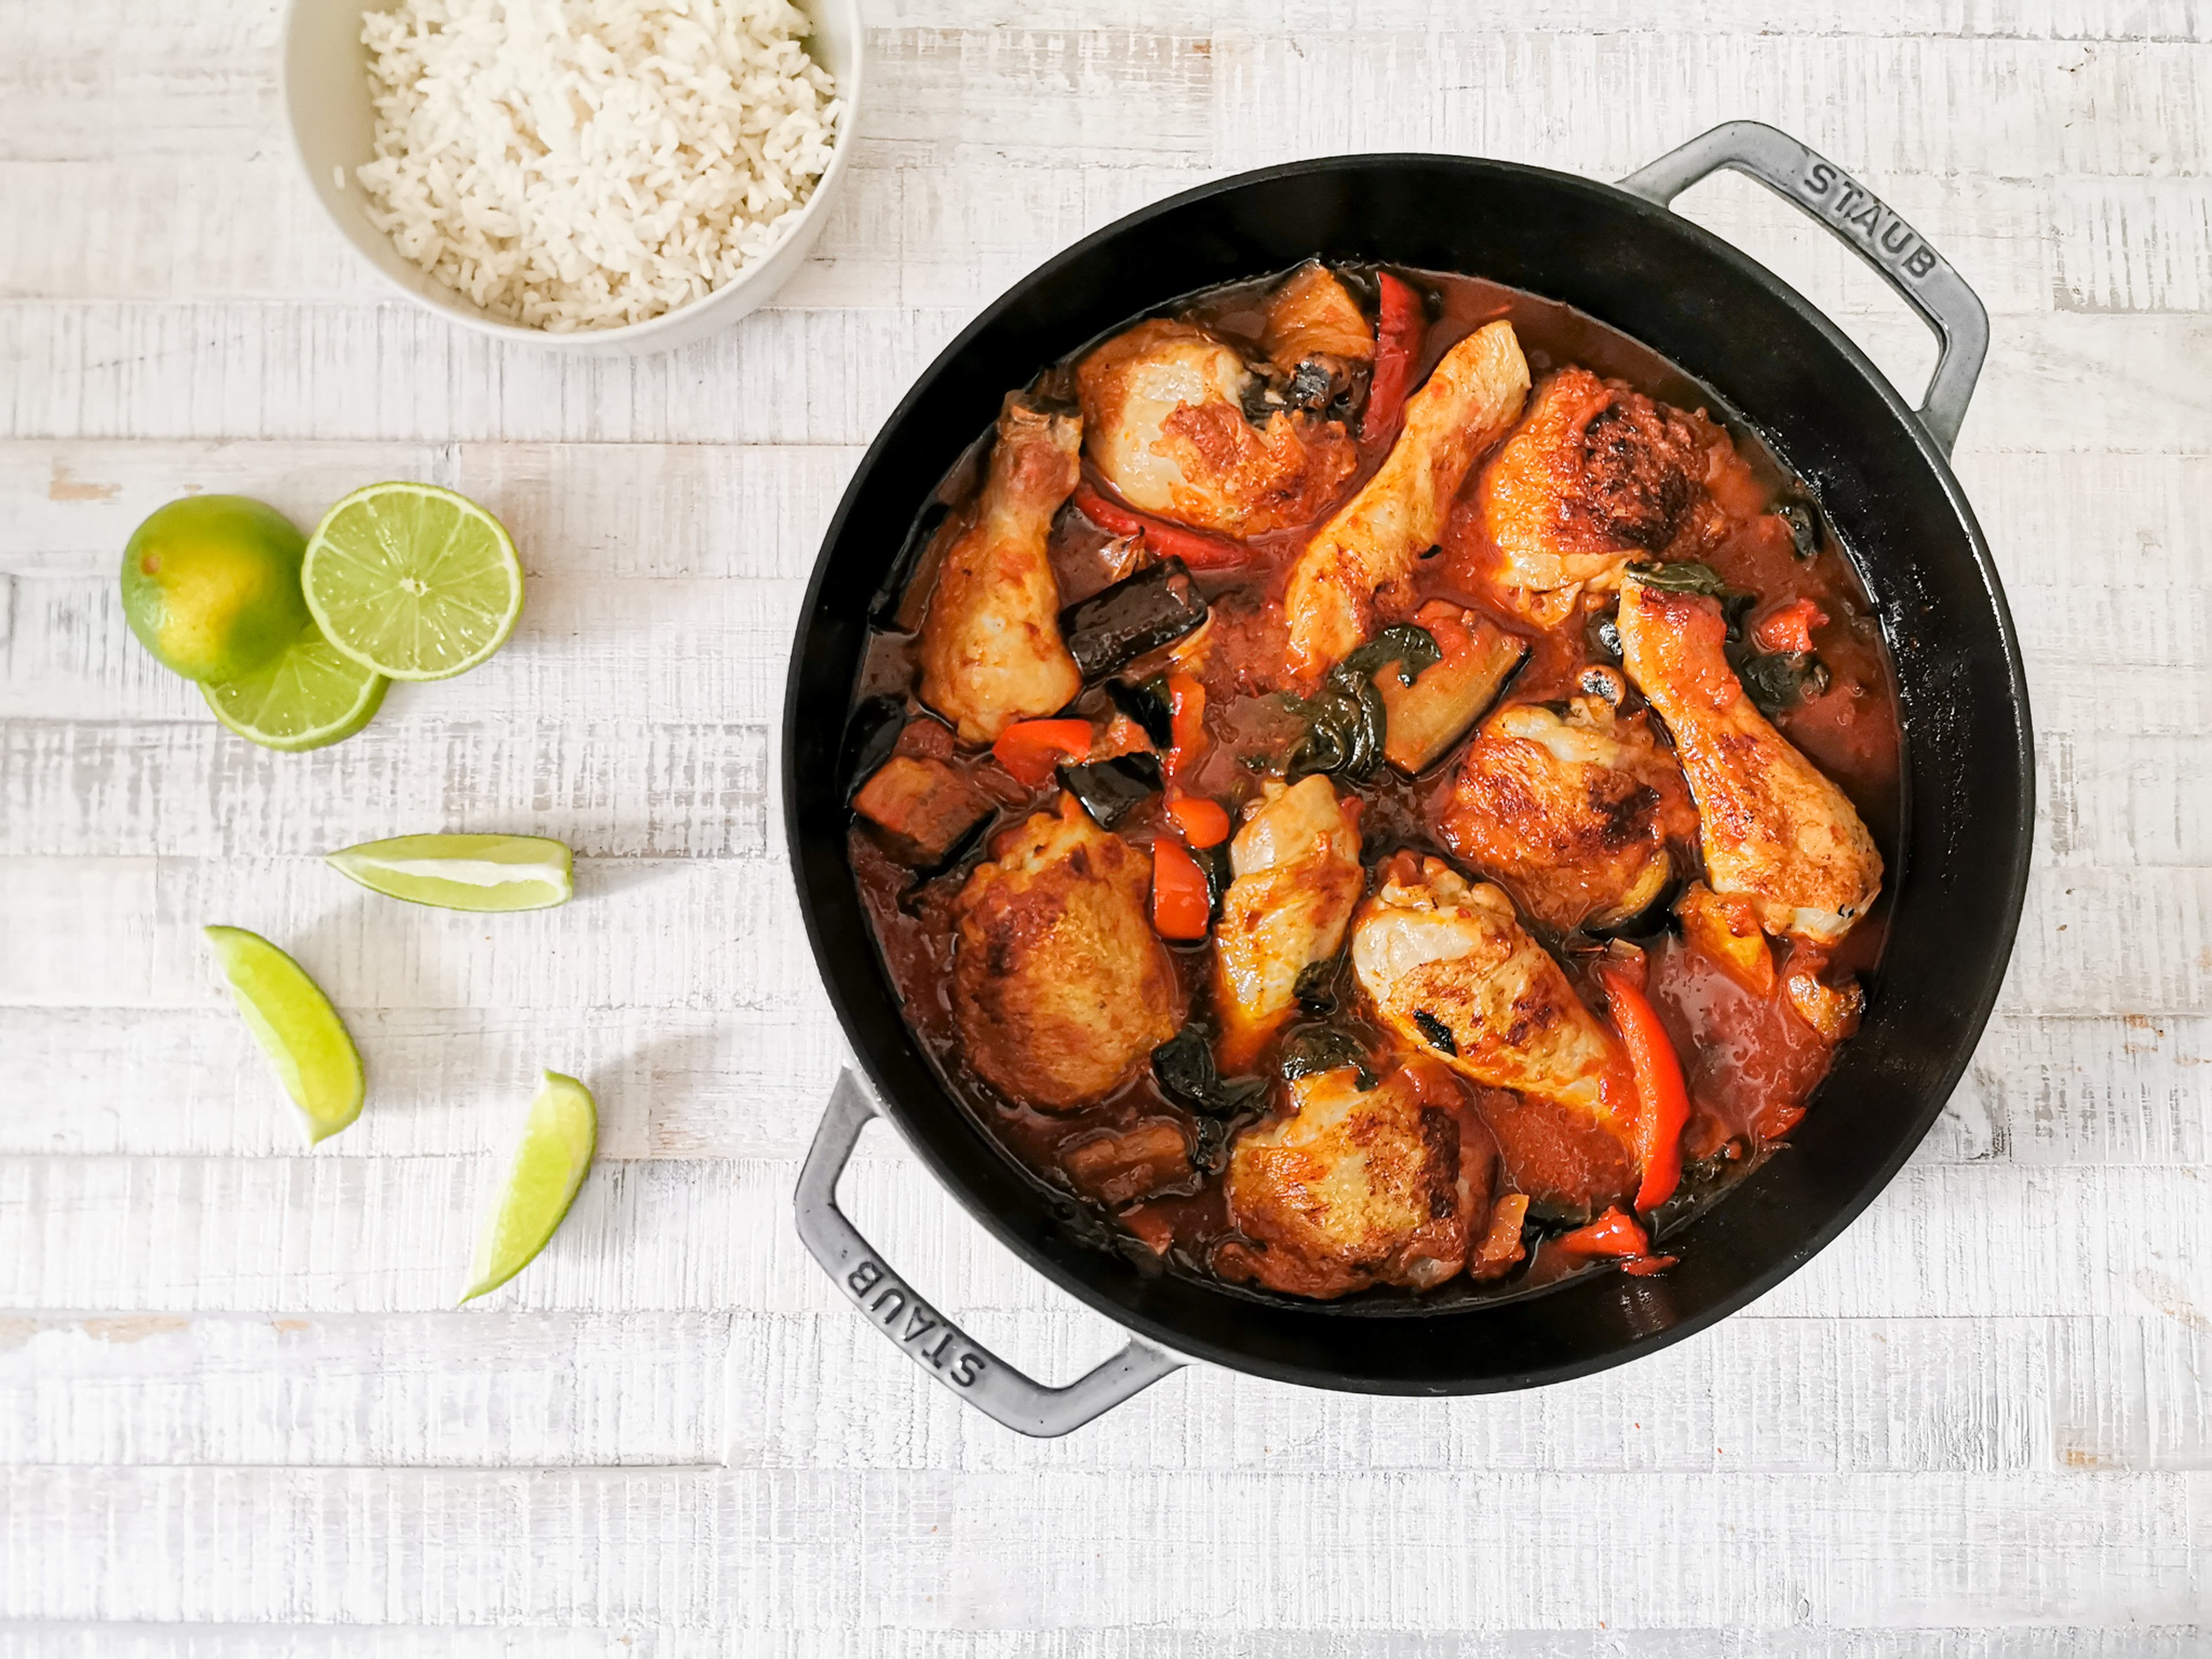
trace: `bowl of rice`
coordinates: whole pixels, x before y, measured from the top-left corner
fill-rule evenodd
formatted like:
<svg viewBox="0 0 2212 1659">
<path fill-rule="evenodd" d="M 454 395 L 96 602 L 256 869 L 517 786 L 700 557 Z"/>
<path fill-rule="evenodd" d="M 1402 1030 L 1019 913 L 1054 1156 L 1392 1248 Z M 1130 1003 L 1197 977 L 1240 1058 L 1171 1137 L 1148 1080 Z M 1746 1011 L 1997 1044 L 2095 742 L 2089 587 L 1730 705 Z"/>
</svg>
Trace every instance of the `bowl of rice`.
<svg viewBox="0 0 2212 1659">
<path fill-rule="evenodd" d="M 846 168 L 862 76 L 864 40 L 856 0 L 291 0 L 284 41 L 284 98 L 295 145 L 312 187 L 344 238 L 406 296 L 478 333 L 581 355 L 627 355 L 679 347 L 737 319 L 768 300 L 805 258 Z"/>
</svg>

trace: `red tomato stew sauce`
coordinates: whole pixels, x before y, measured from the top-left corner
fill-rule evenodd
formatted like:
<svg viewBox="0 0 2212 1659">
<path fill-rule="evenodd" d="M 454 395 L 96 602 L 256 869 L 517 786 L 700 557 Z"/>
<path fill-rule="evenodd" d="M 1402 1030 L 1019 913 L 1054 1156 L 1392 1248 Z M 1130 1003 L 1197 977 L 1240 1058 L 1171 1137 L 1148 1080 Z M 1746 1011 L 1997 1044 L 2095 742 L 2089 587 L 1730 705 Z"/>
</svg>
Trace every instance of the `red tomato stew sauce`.
<svg viewBox="0 0 2212 1659">
<path fill-rule="evenodd" d="M 1899 843 L 1900 739 L 1895 687 L 1873 605 L 1811 501 L 1692 380 L 1637 343 L 1559 304 L 1451 273 L 1316 265 L 1201 295 L 1045 368 L 947 477 L 901 559 L 848 711 L 851 867 L 908 1022 L 953 1096 L 1097 1238 L 1142 1264 L 1278 1294 L 1376 1302 L 1514 1296 L 1583 1271 L 1664 1272 L 1666 1236 L 1782 1142 L 1851 1030 L 1881 952 Z"/>
</svg>

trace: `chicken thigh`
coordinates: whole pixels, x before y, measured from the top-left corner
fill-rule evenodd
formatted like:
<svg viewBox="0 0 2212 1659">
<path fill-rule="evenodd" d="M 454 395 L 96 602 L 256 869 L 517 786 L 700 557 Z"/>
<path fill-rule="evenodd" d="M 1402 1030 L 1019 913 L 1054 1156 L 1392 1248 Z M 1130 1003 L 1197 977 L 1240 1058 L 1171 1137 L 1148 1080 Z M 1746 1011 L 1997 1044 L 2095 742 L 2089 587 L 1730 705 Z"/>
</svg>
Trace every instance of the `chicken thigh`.
<svg viewBox="0 0 2212 1659">
<path fill-rule="evenodd" d="M 1283 395 L 1292 406 L 1319 410 L 1326 407 L 1351 386 L 1354 367 L 1373 362 L 1376 348 L 1373 332 L 1356 301 L 1340 279 L 1316 262 L 1303 266 L 1274 291 L 1268 300 L 1261 344 L 1273 368 L 1286 379 Z"/>
<path fill-rule="evenodd" d="M 1216 1003 L 1224 1026 L 1219 1050 L 1226 1069 L 1247 1066 L 1295 1006 L 1297 977 L 1308 966 L 1336 955 L 1364 884 L 1358 824 L 1326 777 L 1316 774 L 1289 787 L 1270 780 L 1264 803 L 1250 814 L 1230 846 L 1232 879 L 1224 895 L 1221 918 L 1216 931 Z"/>
<path fill-rule="evenodd" d="M 1486 470 L 1479 486 L 1484 529 L 1498 553 L 1495 579 L 1525 614 L 1548 624 L 1563 620 L 1584 587 L 1609 590 L 1631 557 L 1665 550 L 1691 525 L 1708 466 L 1707 434 L 1684 412 L 1571 366 L 1549 376 L 1531 399 L 1528 415 Z"/>
<path fill-rule="evenodd" d="M 1452 347 L 1406 407 L 1403 428 L 1379 470 L 1312 538 L 1291 570 L 1285 600 L 1293 672 L 1308 684 L 1364 641 L 1375 627 L 1377 611 L 1399 619 L 1412 611 L 1415 600 L 1409 577 L 1415 562 L 1438 542 L 1451 506 L 1475 460 L 1500 436 L 1518 414 L 1529 385 L 1528 367 L 1510 321 L 1491 322 Z"/>
<path fill-rule="evenodd" d="M 1838 941 L 1872 905 L 1880 890 L 1883 864 L 1865 826 L 1847 797 L 1784 738 L 1752 702 L 1724 655 L 1725 623 L 1720 605 L 1711 598 L 1654 588 L 1631 574 L 1622 586 L 1619 622 L 1626 671 L 1667 725 L 1697 808 L 1708 882 L 1714 894 L 1749 900 L 1765 931 L 1825 945 Z"/>
<path fill-rule="evenodd" d="M 1283 1115 L 1243 1130 L 1231 1148 L 1224 1184 L 1231 1219 L 1247 1240 L 1221 1246 L 1215 1265 L 1224 1273 L 1294 1294 L 1330 1298 L 1383 1283 L 1427 1289 L 1458 1273 L 1466 1264 L 1470 1232 L 1488 1207 L 1495 1158 L 1479 1122 L 1468 1122 L 1459 1086 L 1431 1062 L 1416 1059 L 1397 1067 L 1363 1092 L 1356 1069 L 1346 1067 L 1299 1078 L 1289 1085 L 1289 1103 Z"/>
<path fill-rule="evenodd" d="M 1676 767 L 1660 750 L 1643 716 L 1620 716 L 1608 699 L 1588 695 L 1571 699 L 1563 713 L 1535 702 L 1509 705 L 1486 719 L 1464 752 L 1440 831 L 1450 848 L 1512 890 L 1529 915 L 1558 931 L 1613 925 L 1640 912 L 1657 898 L 1673 875 L 1668 842 L 1689 842 L 1697 830 L 1696 815 Z"/>
<path fill-rule="evenodd" d="M 1240 538 L 1310 522 L 1322 509 L 1356 464 L 1356 448 L 1340 423 L 1279 408 L 1258 427 L 1247 417 L 1244 403 L 1258 378 L 1233 346 L 1193 324 L 1157 319 L 1140 324 L 1094 350 L 1076 370 L 1088 452 L 1098 471 L 1131 506 L 1182 524 Z"/>
<path fill-rule="evenodd" d="M 1183 1001 L 1174 963 L 1146 918 L 1149 861 L 1118 837 L 1097 827 L 1072 799 L 1064 798 L 1060 813 L 1036 813 L 1000 842 L 995 860 L 978 866 L 954 903 L 953 1009 L 969 1064 L 1009 1097 L 1042 1109 L 1066 1109 L 1107 1093 L 1130 1077 L 1183 1024 Z"/>
<path fill-rule="evenodd" d="M 984 484 L 971 520 L 945 552 L 921 627 L 920 696 L 954 724 L 963 742 L 989 744 L 1018 720 L 1054 713 L 1082 690 L 1082 676 L 1060 634 L 1058 586 L 1048 556 L 1048 538 L 1054 517 L 1073 490 L 1079 473 L 1080 424 L 1072 417 L 1047 415 L 1010 394 L 1001 414 Z"/>
</svg>

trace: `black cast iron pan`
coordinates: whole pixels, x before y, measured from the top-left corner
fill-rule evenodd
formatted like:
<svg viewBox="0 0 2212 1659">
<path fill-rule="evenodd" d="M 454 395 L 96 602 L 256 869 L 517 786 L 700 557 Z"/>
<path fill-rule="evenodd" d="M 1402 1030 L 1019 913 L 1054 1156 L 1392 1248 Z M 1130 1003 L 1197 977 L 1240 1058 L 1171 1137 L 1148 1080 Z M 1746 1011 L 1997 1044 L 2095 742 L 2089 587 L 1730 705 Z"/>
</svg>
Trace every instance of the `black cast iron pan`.
<svg viewBox="0 0 2212 1659">
<path fill-rule="evenodd" d="M 865 456 L 826 535 L 798 629 L 787 691 L 782 749 L 787 829 L 808 938 L 863 1077 L 842 1077 L 798 1188 L 799 1230 L 846 1294 L 933 1376 L 1009 1426 L 1033 1434 L 1066 1433 L 1191 1358 L 1311 1387 L 1423 1395 L 1537 1387 L 1622 1363 L 1698 1331 L 1770 1290 L 1839 1234 L 1893 1177 L 1939 1114 L 1966 1064 L 2001 983 L 2023 898 L 2033 815 L 2028 695 L 2012 625 L 1985 542 L 1947 461 L 1987 344 L 1986 313 L 1956 272 L 1896 215 L 1836 167 L 1772 127 L 1741 121 L 1711 131 L 1614 186 L 1525 166 L 1433 155 L 1367 155 L 1294 163 L 1209 185 L 1133 214 L 1047 262 L 981 314 L 919 379 Z M 1398 1317 L 1328 1303 L 1290 1305 L 1177 1276 L 1151 1275 L 1088 1243 L 946 1092 L 908 1032 L 872 944 L 848 864 L 838 745 L 873 601 L 919 507 L 1011 387 L 1106 328 L 1193 289 L 1274 271 L 1314 257 L 1465 272 L 1571 304 L 1644 343 L 1712 388 L 1812 489 L 1881 610 L 1903 698 L 1906 809 L 1888 942 L 1866 1018 L 1784 1149 L 1668 1243 L 1681 1264 L 1661 1277 L 1585 1274 L 1540 1296 L 1454 1310 L 1401 1300 Z M 1043 1388 L 981 1347 L 919 1297 L 836 1209 L 834 1185 L 862 1126 L 884 1110 L 965 1207 L 1040 1273 L 1133 1333 L 1126 1350 L 1067 1389 Z M 1923 406 L 1915 412 L 1829 321 L 1771 273 L 1666 206 L 1686 186 L 1722 167 L 1744 172 L 1796 204 L 1875 266 L 1942 336 L 1942 352 Z"/>
</svg>

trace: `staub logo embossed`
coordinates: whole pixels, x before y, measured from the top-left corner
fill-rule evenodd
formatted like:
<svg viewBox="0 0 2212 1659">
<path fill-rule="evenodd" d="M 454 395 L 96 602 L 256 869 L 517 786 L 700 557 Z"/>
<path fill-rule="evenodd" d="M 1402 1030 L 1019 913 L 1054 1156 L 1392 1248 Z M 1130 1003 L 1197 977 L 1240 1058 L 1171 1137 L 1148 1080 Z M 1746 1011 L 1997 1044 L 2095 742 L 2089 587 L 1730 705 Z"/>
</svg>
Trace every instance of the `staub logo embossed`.
<svg viewBox="0 0 2212 1659">
<path fill-rule="evenodd" d="M 1895 213 L 1869 191 L 1826 161 L 1813 160 L 1798 181 L 1797 190 L 1823 216 L 1865 247 L 1881 264 L 1908 281 L 1917 281 L 1935 268 L 1938 257 Z"/>
<path fill-rule="evenodd" d="M 881 1265 L 863 1258 L 842 1280 L 858 1305 L 915 1356 L 945 1375 L 958 1387 L 970 1388 L 988 1369 L 988 1361 L 906 1285 Z"/>
</svg>

